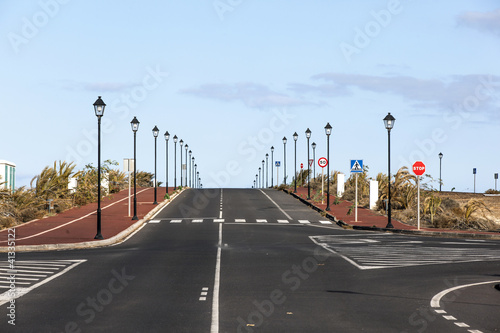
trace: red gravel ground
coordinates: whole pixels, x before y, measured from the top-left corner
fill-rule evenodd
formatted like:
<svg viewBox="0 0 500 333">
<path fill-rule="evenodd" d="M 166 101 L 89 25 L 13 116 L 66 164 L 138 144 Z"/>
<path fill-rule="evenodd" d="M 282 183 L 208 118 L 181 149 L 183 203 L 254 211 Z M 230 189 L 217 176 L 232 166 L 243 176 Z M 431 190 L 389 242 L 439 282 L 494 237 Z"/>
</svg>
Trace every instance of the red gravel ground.
<svg viewBox="0 0 500 333">
<path fill-rule="evenodd" d="M 93 241 L 97 231 L 97 203 L 93 203 L 85 206 L 71 209 L 57 215 L 26 223 L 15 227 L 15 246 L 26 245 L 57 244 Z M 118 193 L 113 194 L 106 197 L 101 201 L 101 216 L 102 234 L 105 239 L 116 235 L 138 221 L 133 221 L 128 215 L 128 190 L 123 190 Z M 137 215 L 139 220 L 144 217 L 147 213 L 157 206 L 153 205 L 154 199 L 154 188 L 137 188 Z M 0 247 L 7 246 L 8 229 L 0 231 Z M 165 188 L 157 188 L 157 194 L 158 202 L 161 202 L 165 193 Z M 132 190 L 131 201 L 131 213 L 133 216 L 133 192 Z M 169 194 L 174 190 L 169 187 Z"/>
<path fill-rule="evenodd" d="M 354 208 L 350 215 L 347 214 L 353 203 L 342 199 L 338 205 L 333 204 L 336 196 L 330 195 L 330 214 L 349 225 L 364 226 L 368 227 L 385 228 L 388 220 L 387 217 L 369 209 L 358 207 L 358 221 L 355 223 Z M 422 231 L 441 232 L 467 233 L 482 234 L 499 234 L 497 233 L 447 229 L 425 228 L 421 228 Z M 392 218 L 391 222 L 395 229 L 404 230 L 417 230 L 417 227 L 405 224 Z M 307 187 L 298 187 L 296 195 L 297 195 L 304 199 L 307 198 L 308 191 Z M 326 210 L 326 191 L 325 196 L 324 204 L 310 200 L 306 200 L 314 205 L 322 210 Z M 311 191 L 311 198 L 314 198 L 315 192 Z M 289 192 L 293 192 L 294 188 L 288 188 Z"/>
</svg>

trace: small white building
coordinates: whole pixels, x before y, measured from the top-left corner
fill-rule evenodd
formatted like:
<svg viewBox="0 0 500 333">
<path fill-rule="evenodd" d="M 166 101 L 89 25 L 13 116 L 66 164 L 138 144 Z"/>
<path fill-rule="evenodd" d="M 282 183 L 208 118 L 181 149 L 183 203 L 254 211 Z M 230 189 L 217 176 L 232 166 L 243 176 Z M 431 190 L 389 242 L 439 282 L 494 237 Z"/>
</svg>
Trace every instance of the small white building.
<svg viewBox="0 0 500 333">
<path fill-rule="evenodd" d="M 16 166 L 14 163 L 3 160 L 0 160 L 0 189 L 8 189 L 12 191 L 15 189 L 15 170 Z"/>
</svg>

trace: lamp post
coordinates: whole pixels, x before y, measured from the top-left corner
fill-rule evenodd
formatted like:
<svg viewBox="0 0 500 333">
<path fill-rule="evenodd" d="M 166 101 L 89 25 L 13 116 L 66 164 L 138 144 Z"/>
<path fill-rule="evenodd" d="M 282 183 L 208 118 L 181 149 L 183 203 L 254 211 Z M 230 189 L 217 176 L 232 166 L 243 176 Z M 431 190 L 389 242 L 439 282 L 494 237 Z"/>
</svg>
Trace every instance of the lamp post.
<svg viewBox="0 0 500 333">
<path fill-rule="evenodd" d="M 313 176 L 314 180 L 316 176 L 315 168 L 316 164 L 315 154 L 316 144 L 314 141 L 311 146 L 312 146 L 313 150 L 313 175 L 314 177 Z"/>
<path fill-rule="evenodd" d="M 262 187 L 261 185 L 262 181 L 261 172 L 261 168 L 260 166 L 258 170 L 259 174 L 259 185 L 261 189 Z"/>
<path fill-rule="evenodd" d="M 192 181 L 191 172 L 192 168 L 191 170 L 192 164 L 192 152 L 193 151 L 189 150 L 189 160 L 186 161 L 189 161 L 189 187 L 192 187 Z"/>
<path fill-rule="evenodd" d="M 394 227 L 391 222 L 391 181 L 390 160 L 390 132 L 394 125 L 395 119 L 389 112 L 388 115 L 383 119 L 384 121 L 385 128 L 387 129 L 388 133 L 388 222 L 386 228 L 394 228 Z"/>
<path fill-rule="evenodd" d="M 297 155 L 297 145 L 298 135 L 296 132 L 293 134 L 294 144 L 294 171 L 295 175 L 294 180 L 294 193 L 297 193 L 297 163 L 296 159 Z"/>
<path fill-rule="evenodd" d="M 98 177 L 98 196 L 97 219 L 97 232 L 94 239 L 103 239 L 101 232 L 101 144 L 101 140 L 100 136 L 101 132 L 101 119 L 104 113 L 104 110 L 106 105 L 99 95 L 98 98 L 93 105 L 94 105 L 94 110 L 98 120 L 98 169 L 97 173 Z"/>
<path fill-rule="evenodd" d="M 194 170 L 195 161 L 195 158 L 193 155 L 191 165 L 192 165 L 191 170 L 191 179 L 193 188 L 195 188 Z"/>
<path fill-rule="evenodd" d="M 439 175 L 440 174 L 439 178 L 440 184 L 439 190 L 441 193 L 442 187 L 442 172 L 441 174 L 442 168 L 442 162 L 443 154 L 440 152 L 438 156 L 439 156 L 440 162 L 440 171 Z"/>
<path fill-rule="evenodd" d="M 154 181 L 154 203 L 152 204 L 158 204 L 157 201 L 157 138 L 159 133 L 159 129 L 155 126 L 152 131 L 153 133 L 155 145 L 155 164 L 154 168 L 155 172 Z"/>
<path fill-rule="evenodd" d="M 269 155 L 270 154 L 266 153 L 266 188 L 270 187 L 269 186 L 268 182 L 269 174 L 269 163 L 268 158 L 269 160 Z"/>
<path fill-rule="evenodd" d="M 310 162 L 309 164 L 310 154 L 309 141 L 311 136 L 311 132 L 309 128 L 308 128 L 305 133 L 306 133 L 307 143 L 307 148 L 308 156 L 307 160 L 308 170 L 307 178 L 308 182 L 308 195 L 307 199 L 310 200 Z"/>
<path fill-rule="evenodd" d="M 265 162 L 266 161 L 262 160 L 262 188 L 264 188 L 264 182 L 265 174 L 265 170 L 264 166 Z"/>
<path fill-rule="evenodd" d="M 286 145 L 287 141 L 286 137 L 283 138 L 284 150 L 284 185 L 286 185 Z"/>
<path fill-rule="evenodd" d="M 168 143 L 170 136 L 169 132 L 167 130 L 164 135 L 166 142 L 166 194 L 168 194 Z"/>
<path fill-rule="evenodd" d="M 178 138 L 175 134 L 173 138 L 174 144 L 174 191 L 177 188 L 176 183 L 176 150 Z"/>
<path fill-rule="evenodd" d="M 138 130 L 140 124 L 135 115 L 131 123 L 132 130 L 134 134 L 134 215 L 131 220 L 138 220 L 137 213 L 137 208 L 136 187 L 136 134 Z"/>
<path fill-rule="evenodd" d="M 254 181 L 256 184 L 256 188 L 258 188 L 258 174 L 256 174 L 255 179 L 255 181 Z"/>
<path fill-rule="evenodd" d="M 182 139 L 178 142 L 180 143 L 180 184 L 181 188 L 183 184 L 183 179 L 182 162 L 182 150 L 184 142 Z"/>
<path fill-rule="evenodd" d="M 197 188 L 197 179 L 196 177 L 197 173 L 196 169 L 197 171 L 197 164 L 195 164 L 194 167 L 195 167 L 194 169 L 195 183 L 195 188 Z"/>
<path fill-rule="evenodd" d="M 325 131 L 327 138 L 327 162 L 328 160 L 327 167 L 327 204 L 326 211 L 330 211 L 330 185 L 329 178 L 330 174 L 329 170 L 330 164 L 330 159 L 329 155 L 330 151 L 329 147 L 330 137 L 332 131 L 332 127 L 328 122 L 325 127 Z"/>
<path fill-rule="evenodd" d="M 253 185 L 254 183 L 253 188 L 257 187 L 256 186 L 256 180 L 253 180 Z"/>
<path fill-rule="evenodd" d="M 274 152 L 274 146 L 272 146 L 271 149 L 271 168 L 273 171 L 274 164 L 274 160 L 273 156 Z M 271 177 L 271 187 L 273 187 L 273 173 L 274 173 L 272 170 Z"/>
<path fill-rule="evenodd" d="M 199 170 L 197 173 L 197 177 L 196 177 L 198 182 L 197 187 L 200 188 L 201 180 L 201 178 L 199 176 Z"/>
<path fill-rule="evenodd" d="M 185 185 L 187 188 L 188 184 L 188 173 L 187 175 L 188 169 L 187 167 L 188 161 L 187 157 L 188 153 L 188 144 L 185 144 L 185 162 L 186 166 L 185 175 Z"/>
</svg>

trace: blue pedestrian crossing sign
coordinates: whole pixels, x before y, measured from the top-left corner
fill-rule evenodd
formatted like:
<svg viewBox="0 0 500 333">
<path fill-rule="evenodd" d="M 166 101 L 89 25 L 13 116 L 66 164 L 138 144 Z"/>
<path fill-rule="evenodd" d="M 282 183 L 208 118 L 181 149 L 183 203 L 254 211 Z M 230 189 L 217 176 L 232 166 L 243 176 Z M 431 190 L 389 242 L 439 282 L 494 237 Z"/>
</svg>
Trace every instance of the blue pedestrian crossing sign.
<svg viewBox="0 0 500 333">
<path fill-rule="evenodd" d="M 275 165 L 276 167 L 280 167 L 280 161 L 275 161 Z"/>
<path fill-rule="evenodd" d="M 351 160 L 351 164 L 350 162 L 351 168 L 351 172 L 354 173 L 362 173 L 363 171 L 363 160 Z"/>
</svg>

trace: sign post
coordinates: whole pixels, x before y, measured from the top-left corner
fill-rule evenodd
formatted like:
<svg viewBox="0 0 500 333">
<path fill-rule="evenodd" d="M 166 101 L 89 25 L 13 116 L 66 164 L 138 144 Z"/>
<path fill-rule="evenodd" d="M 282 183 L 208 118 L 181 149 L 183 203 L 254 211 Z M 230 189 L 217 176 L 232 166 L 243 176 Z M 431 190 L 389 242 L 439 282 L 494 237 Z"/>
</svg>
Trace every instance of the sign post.
<svg viewBox="0 0 500 333">
<path fill-rule="evenodd" d="M 416 161 L 413 165 L 413 171 L 414 173 L 417 177 L 417 216 L 418 230 L 420 230 L 420 176 L 424 174 L 425 172 L 425 165 L 424 163 L 420 161 Z"/>
<path fill-rule="evenodd" d="M 351 173 L 355 173 L 355 222 L 358 222 L 357 216 L 358 208 L 358 173 L 364 172 L 363 171 L 363 160 L 351 160 Z"/>
<path fill-rule="evenodd" d="M 322 171 L 322 191 L 321 189 L 322 197 L 322 204 L 324 204 L 324 169 L 328 164 L 328 160 L 325 158 L 323 157 L 318 160 L 318 165 L 321 167 Z"/>
<path fill-rule="evenodd" d="M 128 191 L 128 215 L 130 218 L 131 214 L 131 173 L 133 172 L 134 168 L 134 159 L 124 159 L 124 172 L 128 174 L 128 186 L 129 184 Z"/>
<path fill-rule="evenodd" d="M 275 161 L 275 164 L 277 172 L 277 178 L 279 181 L 279 173 L 280 161 Z M 279 184 L 276 185 L 279 186 Z"/>
</svg>

